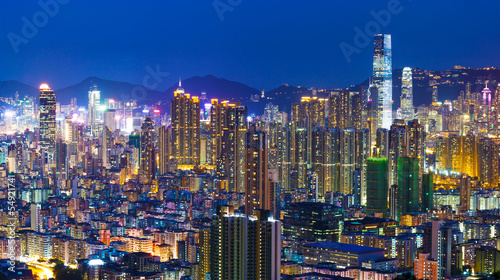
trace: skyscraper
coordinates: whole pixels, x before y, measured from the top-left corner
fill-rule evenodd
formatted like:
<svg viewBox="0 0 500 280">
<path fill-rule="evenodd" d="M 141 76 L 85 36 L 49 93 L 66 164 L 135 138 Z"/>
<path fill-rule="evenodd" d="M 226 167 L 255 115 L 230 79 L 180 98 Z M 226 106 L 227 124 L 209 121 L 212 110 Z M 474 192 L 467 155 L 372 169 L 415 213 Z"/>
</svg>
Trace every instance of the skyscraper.
<svg viewBox="0 0 500 280">
<path fill-rule="evenodd" d="M 54 93 L 47 84 L 42 84 L 40 87 L 40 95 L 39 99 L 40 105 L 40 144 L 41 148 L 47 152 L 53 151 L 55 150 L 56 134 L 56 97 Z"/>
<path fill-rule="evenodd" d="M 90 89 L 88 93 L 88 101 L 89 99 L 88 109 L 89 113 L 88 114 L 88 126 L 89 124 L 91 130 L 91 134 L 95 137 L 99 136 L 100 128 L 99 122 L 100 120 L 100 91 L 97 90 L 97 85 L 93 85 Z"/>
<path fill-rule="evenodd" d="M 203 273 L 210 272 L 210 279 L 230 280 L 228 279 L 276 280 L 280 279 L 281 233 L 281 225 L 280 221 L 273 218 L 272 211 L 264 210 L 255 210 L 253 215 L 247 215 L 235 213 L 233 206 L 222 206 L 217 209 L 217 214 L 212 221 L 210 229 L 210 237 L 206 236 L 206 232 L 202 235 L 205 242 L 210 241 L 210 257 L 203 256 L 201 265 Z M 207 267 L 205 261 L 210 261 L 210 267 Z"/>
<path fill-rule="evenodd" d="M 155 178 L 156 174 L 156 158 L 155 145 L 154 143 L 156 138 L 155 136 L 154 123 L 149 115 L 144 121 L 141 127 L 141 135 L 140 148 L 141 146 L 140 155 L 141 158 L 140 163 L 140 178 L 142 184 L 152 184 Z"/>
<path fill-rule="evenodd" d="M 373 84 L 378 90 L 378 128 L 384 128 L 389 129 L 392 122 L 392 61 L 391 38 L 391 34 L 376 34 L 374 40 L 373 74 Z"/>
<path fill-rule="evenodd" d="M 42 225 L 42 219 L 40 211 L 41 211 L 41 205 L 39 204 L 33 203 L 30 205 L 31 219 L 31 230 L 38 232 L 40 232 Z"/>
<path fill-rule="evenodd" d="M 225 118 L 221 142 L 220 153 L 217 160 L 218 169 L 217 171 L 219 179 L 227 181 L 227 191 L 244 193 L 246 190 L 246 183 L 247 179 L 246 174 L 246 150 L 247 114 L 247 107 L 236 104 L 228 104 L 227 111 L 220 117 Z"/>
<path fill-rule="evenodd" d="M 406 122 L 413 120 L 414 116 L 413 98 L 412 77 L 412 70 L 410 67 L 406 67 L 403 69 L 402 76 L 401 101 L 402 117 Z"/>
<path fill-rule="evenodd" d="M 268 171 L 267 146 L 267 141 L 268 137 L 266 133 L 259 128 L 256 124 L 251 124 L 246 136 L 246 156 L 246 176 L 247 180 L 246 185 L 245 213 L 250 216 L 255 209 L 275 210 L 271 208 L 274 204 L 271 198 L 274 197 L 273 193 L 271 189 L 271 185 L 267 177 Z"/>
<path fill-rule="evenodd" d="M 398 199 L 397 207 L 397 211 L 396 220 L 400 220 L 398 218 L 409 213 L 416 212 L 419 210 L 419 191 L 419 163 L 418 158 L 400 157 L 397 164 L 397 201 Z"/>
<path fill-rule="evenodd" d="M 371 215 L 377 213 L 382 213 L 383 216 L 387 213 L 388 191 L 388 162 L 387 158 L 368 158 L 367 161 L 367 202 L 366 211 L 367 215 Z"/>
<path fill-rule="evenodd" d="M 192 97 L 181 88 L 181 83 L 179 83 L 179 88 L 174 93 L 174 97 L 171 102 L 171 108 L 172 146 L 171 144 L 172 157 L 176 159 L 179 165 L 198 165 L 200 162 L 200 142 L 201 138 L 200 131 L 200 103 L 198 97 L 194 96 Z"/>
<path fill-rule="evenodd" d="M 159 151 L 158 174 L 160 175 L 164 175 L 168 173 L 169 171 L 170 147 L 170 129 L 163 125 L 159 127 L 159 144 L 158 142 Z"/>
</svg>

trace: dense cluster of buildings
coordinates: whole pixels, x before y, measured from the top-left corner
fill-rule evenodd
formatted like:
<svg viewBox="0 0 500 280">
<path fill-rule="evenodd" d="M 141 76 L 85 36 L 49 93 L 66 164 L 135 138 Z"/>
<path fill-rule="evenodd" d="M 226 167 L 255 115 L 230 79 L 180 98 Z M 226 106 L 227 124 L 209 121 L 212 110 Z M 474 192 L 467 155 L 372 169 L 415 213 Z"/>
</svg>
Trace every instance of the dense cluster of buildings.
<svg viewBox="0 0 500 280">
<path fill-rule="evenodd" d="M 168 114 L 153 105 L 139 105 L 133 100 L 101 99 L 97 85 L 90 88 L 88 107 L 78 107 L 75 99 L 68 106 L 57 103 L 57 94 L 46 84 L 41 84 L 38 102 L 28 97 L 8 100 L 9 109 L 3 110 L 0 140 L 0 234 L 0 256 L 17 262 L 17 270 L 27 279 L 50 259 L 58 259 L 70 267 L 81 269 L 88 280 L 112 279 L 393 279 L 404 273 L 414 274 L 419 279 L 465 279 L 471 275 L 488 275 L 500 270 L 500 194 L 499 183 L 500 89 L 484 83 L 476 93 L 468 83 L 455 100 L 440 101 L 433 81 L 433 103 L 415 108 L 413 104 L 412 68 L 407 67 L 402 70 L 401 107 L 393 112 L 391 35 L 376 35 L 372 79 L 368 87 L 321 91 L 292 104 L 290 112 L 281 112 L 277 106 L 268 103 L 262 116 L 250 116 L 245 105 L 190 95 L 181 86 L 173 93 Z M 0 262 L 0 270 L 8 275 L 7 266 Z M 7 234 L 14 225 L 15 237 Z"/>
</svg>

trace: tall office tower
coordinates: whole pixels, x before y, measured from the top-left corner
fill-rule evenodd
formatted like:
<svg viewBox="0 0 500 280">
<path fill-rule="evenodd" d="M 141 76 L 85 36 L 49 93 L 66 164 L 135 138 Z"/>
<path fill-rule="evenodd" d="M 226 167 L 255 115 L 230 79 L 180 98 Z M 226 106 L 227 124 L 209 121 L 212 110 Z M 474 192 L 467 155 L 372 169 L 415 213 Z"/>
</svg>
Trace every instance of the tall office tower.
<svg viewBox="0 0 500 280">
<path fill-rule="evenodd" d="M 223 129 L 223 135 L 222 139 L 221 152 L 219 156 L 217 165 L 218 171 L 218 177 L 227 180 L 227 191 L 236 192 L 244 193 L 246 190 L 246 184 L 247 180 L 246 173 L 246 159 L 247 155 L 245 150 L 246 146 L 247 120 L 247 107 L 236 104 L 229 104 L 227 108 L 226 117 L 226 125 Z M 262 176 L 266 176 L 264 173 Z"/>
<path fill-rule="evenodd" d="M 88 92 L 88 100 L 89 98 L 88 109 L 89 113 L 88 114 L 88 124 L 90 127 L 92 136 L 96 137 L 99 135 L 100 129 L 100 92 L 101 91 L 97 90 L 97 85 L 93 85 Z"/>
<path fill-rule="evenodd" d="M 338 128 L 342 129 L 351 127 L 351 119 L 352 103 L 350 98 L 350 94 L 349 90 L 345 89 L 331 94 L 328 100 L 329 107 L 328 118 L 328 128 Z"/>
<path fill-rule="evenodd" d="M 372 153 L 373 157 L 380 158 L 389 158 L 389 148 L 390 150 L 389 143 L 389 130 L 387 129 L 378 129 L 376 133 L 376 138 L 374 150 Z"/>
<path fill-rule="evenodd" d="M 194 96 L 192 97 L 181 88 L 181 83 L 179 83 L 179 88 L 174 93 L 174 97 L 171 101 L 171 120 L 172 146 L 171 144 L 172 157 L 176 159 L 179 165 L 190 165 L 188 166 L 198 165 L 200 161 L 200 103 L 198 97 Z"/>
<path fill-rule="evenodd" d="M 217 165 L 217 160 L 220 155 L 222 148 L 222 140 L 224 128 L 226 127 L 227 117 L 226 118 L 228 101 L 224 101 L 219 103 L 218 99 L 211 99 L 210 118 L 210 141 L 207 148 L 207 163 L 210 165 Z"/>
<path fill-rule="evenodd" d="M 402 76 L 401 101 L 402 117 L 406 123 L 414 119 L 413 94 L 412 81 L 412 70 L 410 67 L 406 67 L 403 69 Z"/>
<path fill-rule="evenodd" d="M 367 196 L 366 211 L 367 215 L 372 215 L 380 212 L 382 216 L 387 213 L 388 195 L 388 158 L 368 158 L 367 161 Z"/>
<path fill-rule="evenodd" d="M 471 177 L 470 177 L 466 174 L 462 174 L 460 178 L 460 187 L 459 192 L 460 190 L 460 200 L 461 210 L 465 212 L 471 210 L 470 204 L 471 192 Z"/>
<path fill-rule="evenodd" d="M 359 178 L 360 182 L 360 205 L 366 205 L 366 177 L 367 163 L 367 159 L 370 158 L 371 152 L 371 134 L 369 129 L 361 129 L 356 132 L 357 137 L 356 142 L 356 169 L 360 170 Z"/>
<path fill-rule="evenodd" d="M 247 262 L 248 222 L 247 216 L 234 213 L 234 206 L 222 206 L 217 210 L 217 214 L 212 220 L 210 232 L 210 246 L 211 250 L 210 257 L 210 279 L 230 280 L 231 279 L 246 279 L 247 271 Z"/>
<path fill-rule="evenodd" d="M 422 175 L 422 185 L 421 200 L 422 202 L 421 207 L 421 211 L 427 212 L 428 211 L 432 209 L 433 209 L 433 195 L 434 191 L 433 178 L 433 174 L 431 173 L 426 173 Z"/>
<path fill-rule="evenodd" d="M 140 180 L 142 184 L 153 184 L 153 181 L 156 177 L 156 152 L 155 145 L 156 139 L 154 123 L 149 115 L 143 122 L 141 127 L 140 150 Z"/>
<path fill-rule="evenodd" d="M 434 104 L 438 103 L 438 89 L 437 85 L 434 85 L 432 89 L 432 103 L 434 103 Z"/>
<path fill-rule="evenodd" d="M 169 128 L 164 125 L 163 125 L 158 128 L 159 129 L 158 134 L 159 138 L 158 139 L 159 143 L 158 144 L 159 155 L 158 168 L 158 174 L 161 175 L 166 175 L 169 171 L 170 149 L 170 145 L 171 141 L 170 136 L 170 128 Z"/>
<path fill-rule="evenodd" d="M 418 158 L 400 157 L 398 160 L 397 168 L 398 172 L 397 174 L 398 203 L 396 220 L 399 220 L 400 217 L 409 213 L 418 212 L 419 208 L 419 163 Z"/>
<path fill-rule="evenodd" d="M 355 129 L 351 128 L 345 128 L 341 130 L 340 145 L 340 191 L 345 195 L 353 193 L 353 179 L 355 167 L 356 145 L 355 147 L 356 139 L 356 133 Z"/>
<path fill-rule="evenodd" d="M 389 176 L 389 185 L 397 184 L 398 160 L 401 157 L 406 157 L 408 154 L 408 137 L 407 128 L 403 120 L 396 120 L 392 126 L 391 124 L 391 129 L 389 132 L 389 167 L 390 171 Z"/>
<path fill-rule="evenodd" d="M 247 263 L 247 276 L 245 279 L 277 280 L 281 279 L 281 273 L 280 269 L 281 261 L 281 221 L 273 219 L 273 212 L 268 210 L 253 210 L 253 216 L 249 216 L 248 225 L 248 237 L 247 250 L 248 254 Z"/>
<path fill-rule="evenodd" d="M 499 145 L 490 138 L 483 138 L 479 140 L 478 146 L 478 150 L 479 178 L 485 188 L 497 188 L 499 183 L 499 165 L 498 156 L 500 152 Z"/>
<path fill-rule="evenodd" d="M 49 153 L 49 158 L 55 149 L 56 137 L 57 136 L 56 132 L 56 97 L 54 93 L 47 84 L 42 84 L 40 87 L 40 95 L 39 99 L 40 105 L 40 119 L 39 117 L 40 125 L 40 147 L 47 153 Z"/>
<path fill-rule="evenodd" d="M 267 147 L 268 135 L 255 124 L 251 124 L 246 135 L 246 176 L 247 180 L 246 185 L 245 213 L 250 216 L 255 209 L 263 209 L 273 211 L 274 202 L 270 200 L 274 197 L 274 192 L 268 179 L 268 160 Z"/>
<path fill-rule="evenodd" d="M 103 114 L 103 127 L 107 126 L 110 131 L 114 133 L 117 128 L 116 123 L 116 110 L 114 109 L 107 109 Z"/>
<path fill-rule="evenodd" d="M 391 38 L 391 34 L 377 34 L 374 38 L 373 76 L 373 84 L 378 88 L 378 128 L 382 128 L 389 129 L 392 123 L 392 61 Z"/>
<path fill-rule="evenodd" d="M 36 232 L 40 232 L 42 227 L 42 219 L 40 211 L 41 211 L 41 206 L 42 205 L 33 203 L 30 205 L 31 219 L 31 230 Z"/>
</svg>

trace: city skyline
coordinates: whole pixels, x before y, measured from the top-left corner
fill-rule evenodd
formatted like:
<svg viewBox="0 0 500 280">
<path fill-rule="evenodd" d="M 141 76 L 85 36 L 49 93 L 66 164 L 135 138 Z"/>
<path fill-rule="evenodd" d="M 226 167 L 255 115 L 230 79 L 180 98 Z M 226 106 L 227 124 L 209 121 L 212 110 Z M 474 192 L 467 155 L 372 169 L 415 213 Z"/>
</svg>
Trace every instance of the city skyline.
<svg viewBox="0 0 500 280">
<path fill-rule="evenodd" d="M 230 12 L 225 12 L 221 22 L 211 2 L 195 5 L 184 3 L 155 3 L 159 6 L 136 5 L 126 2 L 121 5 L 89 3 L 84 5 L 74 1 L 60 1 L 58 12 L 48 16 L 47 24 L 37 28 L 34 36 L 29 38 L 22 34 L 23 17 L 33 23 L 33 15 L 44 9 L 36 4 L 20 8 L 18 3 L 12 3 L 12 12 L 2 19 L 6 32 L 0 49 L 5 55 L 5 63 L 13 65 L 12 70 L 1 73 L 5 80 L 16 80 L 33 85 L 49 81 L 55 89 L 59 89 L 78 82 L 89 76 L 97 76 L 107 79 L 141 84 L 148 65 L 161 65 L 161 70 L 172 74 L 164 80 L 169 87 L 180 77 L 202 76 L 209 74 L 245 83 L 255 88 L 268 90 L 281 84 L 286 83 L 323 88 L 340 88 L 359 83 L 371 75 L 371 68 L 362 62 L 371 57 L 372 36 L 364 31 L 368 23 L 377 21 L 372 14 L 387 9 L 388 2 L 355 6 L 349 3 L 337 3 L 331 6 L 325 2 L 304 6 L 293 4 L 284 5 L 243 1 Z M 496 3 L 490 3 L 492 9 L 484 9 L 464 1 L 459 5 L 450 6 L 444 3 L 432 3 L 436 9 L 425 9 L 431 2 L 414 2 L 401 0 L 397 6 L 402 11 L 391 15 L 389 23 L 379 26 L 379 33 L 394 34 L 393 44 L 397 51 L 394 55 L 400 57 L 393 63 L 394 70 L 406 67 L 441 70 L 459 64 L 475 67 L 490 67 L 500 64 L 500 59 L 494 50 L 497 43 L 495 35 L 499 31 L 488 23 L 487 19 L 493 17 Z M 445 25 L 450 18 L 463 18 L 455 28 L 449 28 L 447 33 L 433 32 L 434 25 Z M 359 53 L 353 53 L 351 63 L 347 62 L 339 46 L 343 41 L 359 49 Z M 118 20 L 113 21 L 109 14 L 126 15 L 136 10 L 135 16 L 144 19 L 145 15 L 151 15 L 136 26 L 128 22 L 126 17 L 117 16 Z M 293 23 L 300 11 L 309 14 L 319 13 L 315 20 L 301 26 Z M 10 32 L 26 38 L 27 43 L 20 43 L 16 54 L 7 36 Z M 198 21 L 176 28 L 176 23 L 182 18 L 188 18 L 192 14 L 200 15 Z M 51 65 L 51 71 L 44 76 L 39 75 L 41 69 L 36 65 L 30 65 L 30 61 L 38 61 L 40 65 Z M 265 48 L 266 42 L 279 45 L 282 41 L 287 47 L 281 52 Z M 355 45 L 356 27 L 364 32 L 362 48 Z M 251 15 L 264 13 L 260 22 L 256 22 L 250 27 L 243 23 L 252 21 Z M 284 23 L 264 32 L 257 32 L 278 19 Z M 185 42 L 193 46 L 183 51 L 175 42 Z M 322 41 L 328 39 L 328 48 L 322 44 L 307 44 L 311 40 Z M 205 23 L 207 33 L 197 29 L 196 23 Z M 440 7 L 448 10 L 446 18 L 437 12 Z M 464 36 L 459 36 L 461 30 L 476 30 Z M 171 17 L 154 17 L 166 10 Z M 109 26 L 106 30 L 97 28 L 101 22 Z M 117 43 L 122 51 L 116 53 L 112 52 Z M 85 14 L 94 14 L 95 20 L 86 19 Z M 243 35 L 255 37 L 255 40 L 245 40 Z M 472 52 L 478 48 L 483 50 L 481 55 Z M 191 59 L 189 53 L 202 53 Z M 219 61 L 210 58 L 214 55 L 223 58 Z M 76 31 L 74 36 L 69 34 L 67 29 Z M 246 70 L 237 70 L 239 65 L 244 65 Z M 346 28 L 335 28 L 340 22 Z M 336 21 L 327 21 L 333 14 Z M 296 30 L 299 36 L 293 36 L 292 30 Z M 291 62 L 295 57 L 302 58 L 296 62 Z M 75 70 L 67 73 L 67 67 Z M 196 70 L 189 65 L 198 65 Z M 168 86 L 158 85 L 163 90 Z M 160 31 L 164 27 L 167 35 Z"/>
<path fill-rule="evenodd" d="M 457 29 L 461 22 L 448 31 L 426 32 L 426 26 L 461 16 L 467 9 L 436 2 L 432 7 L 450 13 L 427 21 L 435 10 L 414 14 L 429 3 L 395 0 L 373 3 L 328 3 L 324 0 L 299 8 L 296 3 L 271 3 L 259 14 L 251 14 L 260 3 L 241 0 L 215 0 L 195 6 L 196 1 L 134 5 L 126 1 L 117 4 L 90 2 L 86 5 L 68 0 L 40 0 L 31 18 L 23 17 L 20 32 L 6 33 L 15 61 L 35 57 L 28 71 L 19 62 L 3 76 L 25 74 L 21 80 L 44 80 L 35 88 L 16 81 L 0 81 L 0 279 L 45 280 L 374 280 L 461 280 L 492 279 L 500 275 L 500 67 L 478 67 L 458 54 L 472 46 L 469 57 L 489 58 L 490 53 L 474 45 L 456 45 L 457 32 L 468 38 L 483 34 L 479 30 Z M 61 81 L 71 84 L 75 77 L 97 68 L 100 75 L 131 81 L 144 68 L 140 82 L 118 82 L 93 76 L 71 86 L 57 89 Z M 298 84 L 284 84 L 271 90 L 256 89 L 254 84 L 272 84 L 281 79 L 291 79 Z M 331 26 L 339 27 L 330 39 L 313 40 Z M 436 53 L 442 70 L 419 68 L 414 61 L 432 67 Z M 340 81 L 346 83 L 365 75 L 363 81 L 347 86 L 327 86 Z M 206 12 L 212 12 L 213 18 L 201 25 L 197 21 L 206 19 Z M 163 67 L 174 56 L 177 68 Z M 159 15 L 159 7 L 179 8 Z M 217 74 L 191 77 L 208 69 Z M 257 19 L 246 25 L 237 25 L 250 16 Z M 58 76 L 61 65 L 72 65 Z M 454 54 L 453 67 L 445 66 Z M 484 42 L 496 41 L 493 33 Z M 70 30 L 71 36 L 56 36 Z M 176 28 L 175 37 L 167 31 Z M 176 41 L 169 46 L 166 37 Z"/>
</svg>

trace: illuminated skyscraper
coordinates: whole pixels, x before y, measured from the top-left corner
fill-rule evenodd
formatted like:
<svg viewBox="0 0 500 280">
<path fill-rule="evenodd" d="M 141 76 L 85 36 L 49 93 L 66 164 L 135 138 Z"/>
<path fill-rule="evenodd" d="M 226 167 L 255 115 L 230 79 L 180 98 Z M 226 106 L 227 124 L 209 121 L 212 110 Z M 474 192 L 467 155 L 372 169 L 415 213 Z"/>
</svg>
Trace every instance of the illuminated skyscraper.
<svg viewBox="0 0 500 280">
<path fill-rule="evenodd" d="M 211 99 L 210 118 L 210 138 L 207 149 L 207 163 L 210 165 L 217 165 L 217 160 L 220 155 L 222 147 L 222 141 L 223 131 L 226 126 L 227 118 L 226 114 L 228 101 L 224 101 L 220 103 L 217 99 Z"/>
<path fill-rule="evenodd" d="M 392 59 L 391 38 L 391 34 L 376 34 L 374 40 L 373 74 L 373 84 L 378 90 L 378 128 L 384 128 L 389 129 L 392 123 Z"/>
<path fill-rule="evenodd" d="M 39 204 L 33 203 L 30 205 L 31 221 L 31 230 L 36 232 L 40 232 L 42 225 L 42 219 L 40 211 L 41 211 L 41 205 Z"/>
<path fill-rule="evenodd" d="M 246 184 L 247 180 L 246 173 L 246 148 L 247 116 L 247 106 L 241 106 L 239 104 L 229 104 L 227 108 L 227 112 L 221 117 L 225 118 L 224 123 L 221 147 L 220 153 L 218 157 L 217 172 L 220 179 L 227 180 L 227 191 L 244 193 L 246 190 Z"/>
<path fill-rule="evenodd" d="M 433 174 L 431 173 L 426 173 L 422 175 L 422 189 L 421 200 L 422 202 L 421 207 L 421 211 L 427 212 L 428 211 L 432 209 L 433 209 L 433 197 L 434 191 L 433 178 Z"/>
<path fill-rule="evenodd" d="M 159 144 L 158 142 L 159 151 L 158 174 L 160 175 L 164 175 L 168 173 L 169 171 L 170 149 L 170 145 L 171 141 L 170 136 L 170 129 L 163 125 L 159 127 L 159 139 L 158 137 Z"/>
<path fill-rule="evenodd" d="M 484 185 L 483 186 L 487 188 L 497 188 L 499 183 L 499 165 L 498 156 L 500 152 L 500 149 L 498 144 L 489 138 L 484 138 L 479 140 L 478 145 L 478 154 L 479 176 L 480 181 L 482 181 Z"/>
<path fill-rule="evenodd" d="M 56 97 L 54 92 L 50 88 L 47 84 L 42 84 L 40 87 L 40 95 L 39 99 L 40 107 L 40 116 L 39 120 L 40 124 L 40 146 L 47 154 L 46 159 L 51 165 L 53 160 L 55 148 L 56 138 Z"/>
<path fill-rule="evenodd" d="M 388 162 L 387 158 L 369 158 L 367 161 L 367 196 L 366 211 L 367 215 L 371 215 L 377 213 L 382 213 L 383 216 L 387 213 L 388 199 Z"/>
<path fill-rule="evenodd" d="M 152 184 L 154 179 L 156 175 L 156 159 L 155 144 L 156 138 L 155 134 L 154 123 L 148 115 L 144 121 L 141 127 L 141 134 L 140 145 L 141 149 L 140 154 L 141 159 L 140 162 L 140 180 L 142 184 Z"/>
<path fill-rule="evenodd" d="M 419 211 L 419 163 L 418 158 L 400 157 L 397 163 L 397 211 L 396 220 L 399 220 L 400 217 L 409 213 L 413 213 Z"/>
<path fill-rule="evenodd" d="M 406 67 L 403 69 L 402 76 L 401 101 L 402 117 L 406 122 L 410 121 L 414 119 L 413 94 L 412 81 L 412 70 L 410 67 Z"/>
<path fill-rule="evenodd" d="M 351 117 L 352 105 L 349 90 L 345 89 L 339 92 L 335 92 L 331 94 L 328 100 L 329 109 L 328 118 L 328 128 L 338 128 L 342 129 L 351 127 Z"/>
<path fill-rule="evenodd" d="M 90 126 L 91 130 L 91 134 L 95 137 L 99 136 L 100 128 L 100 123 L 99 125 L 100 119 L 100 91 L 97 90 L 97 85 L 93 85 L 95 86 L 92 86 L 88 93 L 89 94 L 88 99 L 89 99 L 88 110 L 88 125 Z"/>
<path fill-rule="evenodd" d="M 356 136 L 355 130 L 351 128 L 346 128 L 341 130 L 340 145 L 341 150 L 340 155 L 340 191 L 344 194 L 353 194 L 354 177 L 355 163 L 356 148 L 355 144 Z"/>
<path fill-rule="evenodd" d="M 471 210 L 470 200 L 471 198 L 471 179 L 467 174 L 463 174 L 460 178 L 460 201 L 461 209 L 462 211 L 466 211 Z"/>
<path fill-rule="evenodd" d="M 174 97 L 171 102 L 171 122 L 172 144 L 171 149 L 173 158 L 177 159 L 178 165 L 198 165 L 200 162 L 200 141 L 201 137 L 200 132 L 200 103 L 198 97 L 194 96 L 192 97 L 181 88 L 181 83 L 179 83 L 179 88 L 174 93 Z"/>
<path fill-rule="evenodd" d="M 264 210 L 259 210 L 253 211 L 254 215 L 247 215 L 235 213 L 233 206 L 222 206 L 217 209 L 217 214 L 212 221 L 210 229 L 210 237 L 203 236 L 204 241 L 209 239 L 210 245 L 210 257 L 203 257 L 200 264 L 203 272 L 209 271 L 211 279 L 231 280 L 229 279 L 276 280 L 280 280 L 281 232 L 281 224 L 279 220 L 273 220 L 272 211 Z M 208 268 L 205 261 L 210 261 L 210 267 Z M 202 279 L 207 279 L 202 276 Z"/>
<path fill-rule="evenodd" d="M 245 214 L 250 215 L 256 209 L 275 210 L 271 207 L 275 204 L 270 200 L 274 197 L 270 182 L 267 177 L 268 173 L 267 144 L 268 137 L 266 133 L 260 129 L 257 125 L 251 124 L 246 136 L 246 176 L 247 180 L 246 185 Z"/>
</svg>

